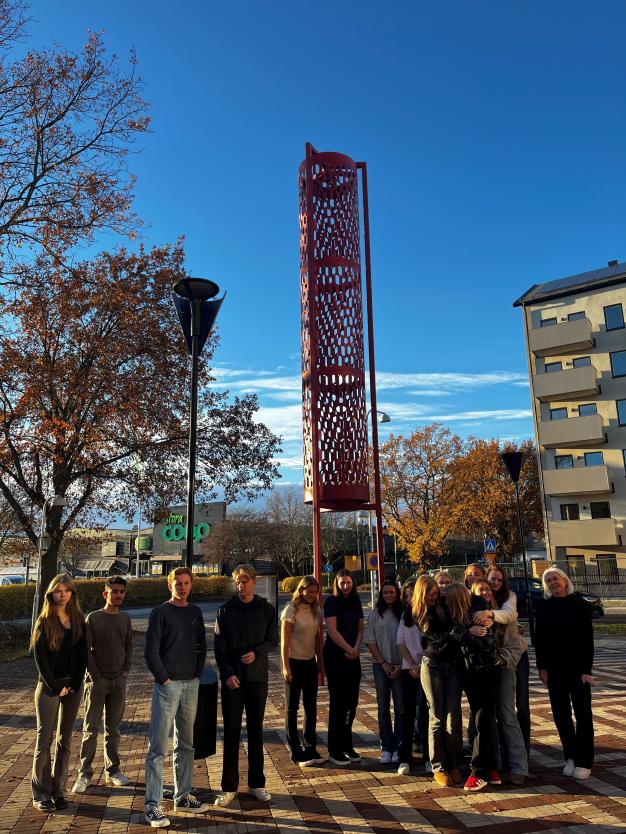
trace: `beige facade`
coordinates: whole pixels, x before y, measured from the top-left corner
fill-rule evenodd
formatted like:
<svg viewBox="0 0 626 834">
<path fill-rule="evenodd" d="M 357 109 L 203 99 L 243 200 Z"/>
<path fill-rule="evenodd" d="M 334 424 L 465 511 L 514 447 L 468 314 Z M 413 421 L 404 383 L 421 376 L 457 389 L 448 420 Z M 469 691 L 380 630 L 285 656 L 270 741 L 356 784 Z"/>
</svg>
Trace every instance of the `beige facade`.
<svg viewBox="0 0 626 834">
<path fill-rule="evenodd" d="M 611 261 L 606 268 L 534 286 L 515 303 L 523 313 L 535 432 L 538 450 L 546 535 L 546 549 L 551 559 L 567 563 L 574 571 L 580 563 L 601 565 L 602 574 L 626 567 L 626 327 L 626 265 Z"/>
</svg>

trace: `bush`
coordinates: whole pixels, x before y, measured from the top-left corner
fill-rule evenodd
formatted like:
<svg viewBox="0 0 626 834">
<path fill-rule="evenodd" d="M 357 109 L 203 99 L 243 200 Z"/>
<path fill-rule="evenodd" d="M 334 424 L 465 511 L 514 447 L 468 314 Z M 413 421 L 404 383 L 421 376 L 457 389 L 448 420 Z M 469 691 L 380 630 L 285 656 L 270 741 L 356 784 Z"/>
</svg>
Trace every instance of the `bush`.
<svg viewBox="0 0 626 834">
<path fill-rule="evenodd" d="M 166 577 L 130 579 L 127 586 L 126 607 L 137 607 L 155 605 L 165 601 L 170 595 L 168 590 Z M 34 583 L 28 586 L 22 585 L 0 586 L 0 620 L 12 620 L 31 616 L 34 593 Z M 222 576 L 201 576 L 194 578 L 192 595 L 194 601 L 228 597 L 233 591 L 232 578 Z M 81 608 L 85 614 L 103 607 L 104 602 L 102 595 L 105 578 L 76 580 Z"/>
<path fill-rule="evenodd" d="M 301 576 L 290 576 L 284 578 L 281 585 L 281 591 L 284 593 L 292 593 L 296 590 L 297 586 L 303 577 Z"/>
</svg>

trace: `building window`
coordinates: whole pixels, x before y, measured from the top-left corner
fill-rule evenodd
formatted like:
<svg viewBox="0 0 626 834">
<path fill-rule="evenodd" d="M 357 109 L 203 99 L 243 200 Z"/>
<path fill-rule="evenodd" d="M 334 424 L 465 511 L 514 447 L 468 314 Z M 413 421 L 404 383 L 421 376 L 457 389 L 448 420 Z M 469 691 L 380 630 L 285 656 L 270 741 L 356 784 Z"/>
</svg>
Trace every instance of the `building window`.
<svg viewBox="0 0 626 834">
<path fill-rule="evenodd" d="M 617 559 L 615 554 L 598 554 L 596 558 L 598 569 L 599 578 L 602 583 L 619 583 L 619 572 L 617 564 Z"/>
<path fill-rule="evenodd" d="M 618 421 L 619 426 L 626 426 L 626 400 L 619 400 L 616 401 Z"/>
<path fill-rule="evenodd" d="M 580 416 L 588 416 L 597 414 L 597 403 L 590 403 L 586 404 L 579 405 L 578 410 Z"/>
<path fill-rule="evenodd" d="M 624 328 L 624 317 L 622 303 L 611 305 L 604 307 L 604 312 L 606 331 Z"/>
<path fill-rule="evenodd" d="M 591 515 L 592 519 L 596 519 L 611 518 L 610 506 L 609 502 L 591 502 L 590 505 Z"/>
<path fill-rule="evenodd" d="M 544 368 L 544 373 L 549 373 L 560 372 L 562 369 L 562 361 L 557 361 L 555 362 L 545 363 Z"/>
<path fill-rule="evenodd" d="M 557 320 L 556 316 L 552 318 L 541 319 L 541 327 L 551 326 L 556 325 L 557 321 Z"/>
<path fill-rule="evenodd" d="M 592 452 L 588 452 L 584 454 L 585 466 L 600 466 L 604 464 L 603 452 L 599 451 Z"/>
<path fill-rule="evenodd" d="M 574 368 L 582 367 L 591 365 L 591 356 L 585 356 L 581 357 L 574 358 L 573 363 Z"/>
<path fill-rule="evenodd" d="M 574 520 L 579 520 L 579 508 L 578 504 L 561 504 L 560 507 L 561 520 L 565 521 Z"/>
<path fill-rule="evenodd" d="M 550 419 L 555 420 L 568 419 L 568 413 L 566 407 L 561 407 L 557 408 L 550 409 Z M 624 416 L 626 420 L 626 401 L 623 401 L 625 405 L 624 412 Z"/>
<path fill-rule="evenodd" d="M 573 457 L 570 453 L 569 455 L 555 455 L 555 469 L 569 469 L 573 468 Z"/>
<path fill-rule="evenodd" d="M 568 316 L 568 321 L 583 319 L 586 317 L 585 311 L 575 311 L 577 312 L 569 313 Z"/>
<path fill-rule="evenodd" d="M 623 350 L 610 353 L 611 368 L 613 378 L 626 376 L 626 350 Z"/>
<path fill-rule="evenodd" d="M 584 556 L 567 556 L 567 565 L 568 569 L 567 572 L 572 580 L 573 581 L 585 579 L 586 569 Z"/>
</svg>

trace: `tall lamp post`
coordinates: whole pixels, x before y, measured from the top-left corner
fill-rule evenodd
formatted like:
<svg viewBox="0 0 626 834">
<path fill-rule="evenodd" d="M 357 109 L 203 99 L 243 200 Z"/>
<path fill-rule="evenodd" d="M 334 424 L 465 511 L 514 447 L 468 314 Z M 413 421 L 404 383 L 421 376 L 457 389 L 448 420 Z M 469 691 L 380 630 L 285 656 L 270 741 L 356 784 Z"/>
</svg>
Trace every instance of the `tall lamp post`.
<svg viewBox="0 0 626 834">
<path fill-rule="evenodd" d="M 524 531 L 520 506 L 518 482 L 519 481 L 523 457 L 523 452 L 502 452 L 500 456 L 507 470 L 510 477 L 514 484 L 520 541 L 522 552 L 528 615 L 531 644 L 534 645 L 535 638 L 534 619 L 531 596 L 527 562 L 524 541 Z"/>
<path fill-rule="evenodd" d="M 378 454 L 378 438 L 377 429 L 374 423 L 391 423 L 391 417 L 385 412 L 376 409 L 368 408 L 366 415 L 366 424 L 372 414 L 372 436 L 373 442 L 375 501 L 377 510 L 376 527 L 377 532 L 376 539 L 378 543 L 377 549 L 378 555 L 378 572 L 379 586 L 381 587 L 384 580 L 385 558 L 384 536 L 383 531 L 379 465 Z M 370 551 L 374 551 L 374 535 L 372 521 L 372 509 L 368 513 L 370 545 Z M 371 582 L 371 602 L 373 610 L 375 603 L 375 586 L 376 572 L 372 571 Z M 374 415 L 377 416 L 374 422 Z"/>
<path fill-rule="evenodd" d="M 31 620 L 31 633 L 33 632 L 35 624 L 39 611 L 39 605 L 41 593 L 41 578 L 43 547 L 43 543 L 46 527 L 47 513 L 49 508 L 55 506 L 63 507 L 67 506 L 68 502 L 64 496 L 59 495 L 55 495 L 46 499 L 43 504 L 39 538 L 38 543 L 38 561 L 37 576 L 33 604 Z"/>
<path fill-rule="evenodd" d="M 173 285 L 173 300 L 192 361 L 191 374 L 188 480 L 186 537 L 184 557 L 184 566 L 191 567 L 193 559 L 193 540 L 195 489 L 196 441 L 197 429 L 198 362 L 199 356 L 209 336 L 225 296 L 220 299 L 215 298 L 219 291 L 218 285 L 211 280 L 200 278 L 186 278 Z"/>
</svg>

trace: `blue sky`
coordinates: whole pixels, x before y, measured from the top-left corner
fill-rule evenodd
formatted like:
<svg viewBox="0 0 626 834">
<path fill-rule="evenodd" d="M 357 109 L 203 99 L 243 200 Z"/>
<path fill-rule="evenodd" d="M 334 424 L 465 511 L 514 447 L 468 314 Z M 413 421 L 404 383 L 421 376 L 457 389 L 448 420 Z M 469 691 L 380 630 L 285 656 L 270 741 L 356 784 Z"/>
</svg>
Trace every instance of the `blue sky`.
<svg viewBox="0 0 626 834">
<path fill-rule="evenodd" d="M 151 105 L 152 133 L 142 139 L 130 164 L 138 178 L 136 208 L 146 223 L 145 243 L 163 243 L 185 234 L 189 271 L 215 280 L 229 293 L 219 318 L 221 343 L 215 355 L 218 379 L 233 391 L 258 390 L 263 420 L 284 437 L 283 474 L 286 482 L 301 482 L 297 169 L 308 140 L 320 150 L 336 150 L 368 163 L 379 403 L 393 418 L 380 432 L 409 433 L 416 424 L 439 419 L 461 434 L 524 438 L 532 433 L 521 315 L 511 304 L 530 285 L 625 259 L 626 131 L 626 5 L 622 2 L 451 2 L 333 3 L 177 1 L 35 0 L 27 45 L 59 44 L 78 50 L 89 30 L 105 29 L 107 45 L 123 59 L 134 46 Z"/>
</svg>

